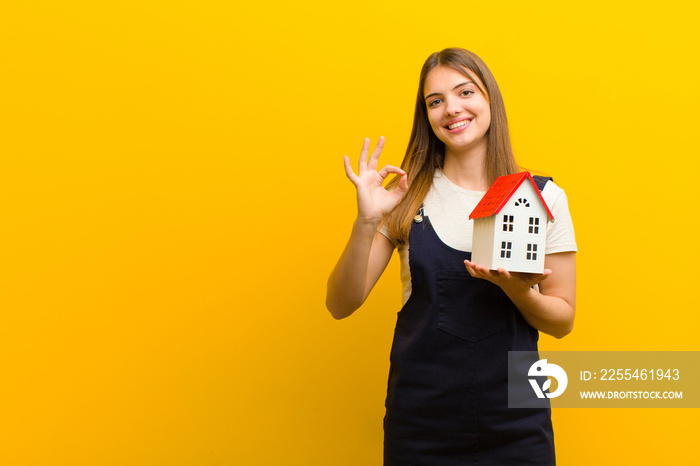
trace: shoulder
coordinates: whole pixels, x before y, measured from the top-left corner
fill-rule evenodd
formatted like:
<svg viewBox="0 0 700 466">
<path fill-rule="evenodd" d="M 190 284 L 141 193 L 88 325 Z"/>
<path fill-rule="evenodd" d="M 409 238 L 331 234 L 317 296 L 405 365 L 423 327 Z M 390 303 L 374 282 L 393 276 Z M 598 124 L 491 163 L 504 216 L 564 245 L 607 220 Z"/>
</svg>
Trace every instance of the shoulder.
<svg viewBox="0 0 700 466">
<path fill-rule="evenodd" d="M 554 179 L 550 177 L 532 176 L 537 186 L 540 190 L 542 197 L 547 205 L 552 211 L 552 213 L 556 215 L 553 209 L 562 206 L 568 210 L 568 200 L 565 191 L 552 180 Z"/>
</svg>

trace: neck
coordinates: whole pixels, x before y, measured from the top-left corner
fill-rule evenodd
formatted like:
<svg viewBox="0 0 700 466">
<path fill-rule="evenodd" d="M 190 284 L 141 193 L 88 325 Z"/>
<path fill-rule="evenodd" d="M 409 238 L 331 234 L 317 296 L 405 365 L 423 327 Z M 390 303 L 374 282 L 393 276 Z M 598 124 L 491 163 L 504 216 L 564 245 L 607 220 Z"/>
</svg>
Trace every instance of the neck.
<svg viewBox="0 0 700 466">
<path fill-rule="evenodd" d="M 483 150 L 474 150 L 461 152 L 457 152 L 447 149 L 445 156 L 444 165 L 442 169 L 443 174 L 453 183 L 463 188 L 476 191 L 484 191 L 488 190 L 489 186 L 485 169 L 486 151 L 484 147 Z"/>
</svg>

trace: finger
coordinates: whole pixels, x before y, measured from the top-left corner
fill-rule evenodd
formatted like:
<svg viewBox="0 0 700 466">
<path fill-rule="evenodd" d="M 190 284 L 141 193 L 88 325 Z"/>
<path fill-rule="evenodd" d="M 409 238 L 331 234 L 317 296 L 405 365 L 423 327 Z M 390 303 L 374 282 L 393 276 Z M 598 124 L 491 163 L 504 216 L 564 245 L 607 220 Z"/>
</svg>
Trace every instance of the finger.
<svg viewBox="0 0 700 466">
<path fill-rule="evenodd" d="M 378 164 L 378 160 L 384 146 L 385 138 L 381 136 L 370 157 L 368 163 L 368 169 L 376 170 Z"/>
<path fill-rule="evenodd" d="M 467 260 L 465 260 L 464 263 L 466 268 L 468 272 L 472 277 L 476 278 L 476 273 L 473 267 L 471 262 Z"/>
<path fill-rule="evenodd" d="M 400 175 L 405 175 L 405 173 L 401 168 L 389 165 L 385 165 L 378 173 L 379 175 L 383 180 L 386 179 L 389 174 L 392 173 Z M 369 166 L 368 169 L 370 168 Z"/>
<path fill-rule="evenodd" d="M 510 279 L 510 274 L 507 270 L 502 267 L 499 267 L 497 270 L 498 274 L 502 277 L 506 279 Z"/>
<path fill-rule="evenodd" d="M 490 280 L 491 276 L 490 271 L 485 267 L 481 265 L 474 262 L 469 261 L 465 261 L 465 264 L 473 277 L 483 279 Z"/>
<path fill-rule="evenodd" d="M 360 156 L 359 163 L 359 168 L 358 175 L 361 176 L 365 171 L 367 167 L 367 160 L 370 144 L 370 139 L 365 137 L 363 144 Z"/>
<path fill-rule="evenodd" d="M 469 260 L 465 260 L 463 264 L 467 266 L 467 268 L 473 270 L 475 273 L 476 271 L 476 262 L 473 262 Z"/>
<path fill-rule="evenodd" d="M 551 274 L 551 270 L 549 269 L 544 269 L 543 273 L 542 274 L 536 273 L 525 273 L 524 276 L 526 277 L 525 280 L 534 284 L 532 285 L 539 283 L 545 279 Z"/>
<path fill-rule="evenodd" d="M 397 191 L 399 191 L 402 195 L 408 190 L 407 174 L 403 174 L 400 179 Z"/>
<path fill-rule="evenodd" d="M 344 166 L 346 174 L 346 175 L 354 185 L 359 179 L 352 170 L 349 157 L 346 154 L 344 157 Z"/>
<path fill-rule="evenodd" d="M 404 173 L 399 180 L 399 184 L 395 189 L 391 191 L 391 195 L 395 198 L 397 205 L 402 200 L 408 190 L 408 184 L 407 177 L 409 176 Z"/>
<path fill-rule="evenodd" d="M 407 176 L 405 173 L 401 175 L 399 182 L 398 187 L 392 191 L 392 194 L 398 203 L 402 200 L 408 189 L 407 180 Z"/>
<path fill-rule="evenodd" d="M 537 283 L 539 283 L 543 281 L 550 275 L 551 275 L 552 271 L 551 269 L 544 269 L 543 274 L 540 275 L 537 281 Z"/>
<path fill-rule="evenodd" d="M 485 278 L 491 275 L 491 271 L 487 268 L 484 266 L 474 262 L 471 263 L 477 273 L 481 276 Z"/>
</svg>

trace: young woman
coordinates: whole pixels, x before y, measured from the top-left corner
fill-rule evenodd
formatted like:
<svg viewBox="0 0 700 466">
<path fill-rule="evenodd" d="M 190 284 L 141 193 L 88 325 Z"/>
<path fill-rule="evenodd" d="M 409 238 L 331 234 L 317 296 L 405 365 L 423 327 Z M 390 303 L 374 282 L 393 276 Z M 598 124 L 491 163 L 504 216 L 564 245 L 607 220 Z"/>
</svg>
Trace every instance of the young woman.
<svg viewBox="0 0 700 466">
<path fill-rule="evenodd" d="M 555 220 L 547 230 L 544 274 L 509 273 L 503 269 L 492 271 L 470 261 L 472 222 L 467 218 L 496 177 L 519 172 L 512 153 L 503 101 L 494 77 L 480 58 L 464 49 L 450 48 L 430 55 L 421 72 L 412 133 L 401 168 L 387 165 L 377 170 L 384 141 L 382 137 L 369 156 L 370 140 L 364 141 L 357 175 L 345 156 L 345 172 L 357 191 L 358 214 L 347 245 L 328 281 L 327 307 L 336 319 L 347 317 L 363 304 L 397 247 L 400 258 L 405 303 L 398 316 L 390 358 L 391 364 L 386 403 L 384 455 L 385 465 L 464 465 L 555 464 L 552 426 L 549 409 L 516 409 L 507 407 L 507 385 L 508 351 L 537 351 L 538 330 L 559 338 L 573 330 L 575 299 L 575 238 L 564 192 L 550 180 L 537 177 L 538 184 Z M 386 188 L 382 184 L 390 174 L 397 175 Z"/>
</svg>

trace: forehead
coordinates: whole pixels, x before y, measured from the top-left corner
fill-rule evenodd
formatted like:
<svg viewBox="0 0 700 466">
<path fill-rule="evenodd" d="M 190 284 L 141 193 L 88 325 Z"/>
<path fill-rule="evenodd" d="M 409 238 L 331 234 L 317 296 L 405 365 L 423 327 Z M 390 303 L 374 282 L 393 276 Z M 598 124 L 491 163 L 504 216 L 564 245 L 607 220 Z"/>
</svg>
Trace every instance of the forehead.
<svg viewBox="0 0 700 466">
<path fill-rule="evenodd" d="M 454 68 L 446 66 L 437 66 L 428 73 L 425 80 L 423 92 L 424 96 L 433 93 L 445 93 L 451 90 L 456 86 L 466 82 L 473 82 L 479 89 L 483 89 L 483 84 L 470 70 L 462 68 L 458 70 Z"/>
</svg>

